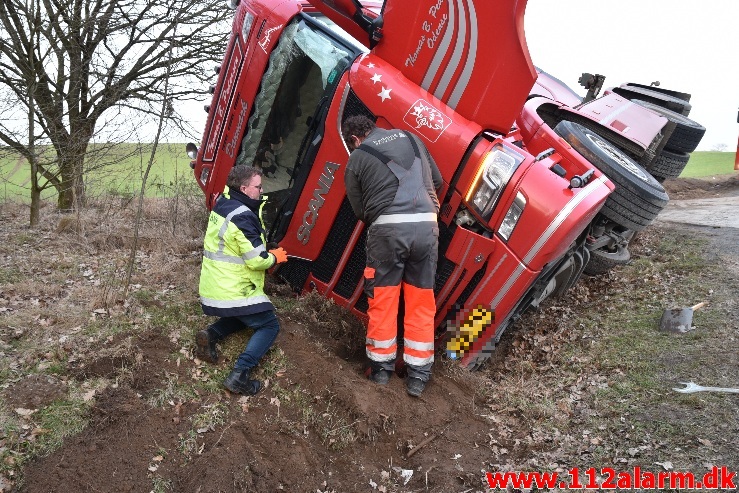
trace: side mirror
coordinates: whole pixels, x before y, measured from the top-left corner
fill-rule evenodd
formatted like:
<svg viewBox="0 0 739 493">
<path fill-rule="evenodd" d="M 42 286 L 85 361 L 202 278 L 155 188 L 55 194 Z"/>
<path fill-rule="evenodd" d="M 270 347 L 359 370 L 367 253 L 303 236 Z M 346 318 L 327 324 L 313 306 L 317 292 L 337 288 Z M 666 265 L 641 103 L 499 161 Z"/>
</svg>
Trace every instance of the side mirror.
<svg viewBox="0 0 739 493">
<path fill-rule="evenodd" d="M 193 143 L 187 143 L 186 146 L 186 153 L 190 159 L 196 159 L 198 151 L 198 150 L 197 146 Z"/>
</svg>

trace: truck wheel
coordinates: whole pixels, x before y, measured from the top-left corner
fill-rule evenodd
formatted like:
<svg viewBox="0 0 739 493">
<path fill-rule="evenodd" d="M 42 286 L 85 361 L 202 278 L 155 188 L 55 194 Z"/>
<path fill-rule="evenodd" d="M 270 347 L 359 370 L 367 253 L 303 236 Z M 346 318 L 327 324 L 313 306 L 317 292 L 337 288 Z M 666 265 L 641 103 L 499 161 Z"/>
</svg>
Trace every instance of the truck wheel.
<svg viewBox="0 0 739 493">
<path fill-rule="evenodd" d="M 630 100 L 636 99 L 649 102 L 668 109 L 687 117 L 691 109 L 691 104 L 684 100 L 665 94 L 648 89 L 632 86 L 626 87 L 615 87 L 610 90 L 615 93 Z"/>
<path fill-rule="evenodd" d="M 700 142 L 704 135 L 706 130 L 704 126 L 680 114 L 657 105 L 641 100 L 633 99 L 632 102 L 644 107 L 666 118 L 677 125 L 664 147 L 670 151 L 690 153 L 694 151 Z"/>
<path fill-rule="evenodd" d="M 669 178 L 675 178 L 679 176 L 689 161 L 690 155 L 685 152 L 672 152 L 664 149 L 661 154 L 651 162 L 647 169 L 660 183 Z"/>
<path fill-rule="evenodd" d="M 584 273 L 591 276 L 597 276 L 605 273 L 617 266 L 627 264 L 630 260 L 631 256 L 627 247 L 618 244 L 613 251 L 602 249 L 592 250 L 590 253 L 590 259 L 584 269 Z"/>
<path fill-rule="evenodd" d="M 587 128 L 569 121 L 562 121 L 555 128 L 555 132 L 559 135 L 584 157 L 603 173 L 615 184 L 616 188 L 606 201 L 601 211 L 604 216 L 627 229 L 639 231 L 648 226 L 665 206 L 669 199 L 666 192 L 659 182 L 644 169 L 612 144 Z"/>
</svg>

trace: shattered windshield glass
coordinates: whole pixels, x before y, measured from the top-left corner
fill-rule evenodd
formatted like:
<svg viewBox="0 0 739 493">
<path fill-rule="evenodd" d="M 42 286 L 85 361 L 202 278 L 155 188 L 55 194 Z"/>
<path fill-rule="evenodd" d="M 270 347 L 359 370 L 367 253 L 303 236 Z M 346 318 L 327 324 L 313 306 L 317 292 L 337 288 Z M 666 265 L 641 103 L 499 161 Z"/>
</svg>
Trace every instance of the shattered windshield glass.
<svg viewBox="0 0 739 493">
<path fill-rule="evenodd" d="M 351 63 L 354 57 L 353 52 L 331 38 L 303 18 L 298 17 L 285 28 L 275 48 L 271 54 L 268 66 L 262 78 L 260 89 L 254 101 L 252 110 L 236 164 L 248 164 L 262 169 L 264 193 L 269 198 L 265 211 L 265 225 L 268 230 L 280 205 L 289 194 L 297 161 L 303 149 L 305 136 L 309 130 L 309 119 L 314 113 L 328 86 L 335 85 L 343 72 Z"/>
</svg>

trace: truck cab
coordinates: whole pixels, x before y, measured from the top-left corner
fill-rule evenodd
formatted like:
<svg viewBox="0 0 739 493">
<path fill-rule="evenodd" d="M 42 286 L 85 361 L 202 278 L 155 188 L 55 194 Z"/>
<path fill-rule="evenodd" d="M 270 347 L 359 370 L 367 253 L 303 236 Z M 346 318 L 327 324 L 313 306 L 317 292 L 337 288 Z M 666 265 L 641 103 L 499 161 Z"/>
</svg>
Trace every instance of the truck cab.
<svg viewBox="0 0 739 493">
<path fill-rule="evenodd" d="M 617 187 L 612 180 L 612 168 L 637 166 L 617 180 L 628 185 L 646 172 L 608 138 L 595 139 L 577 129 L 546 120 L 539 106 L 572 113 L 567 103 L 531 94 L 537 81 L 546 85 L 530 60 L 522 27 L 526 0 L 387 2 L 241 0 L 236 7 L 231 35 L 208 110 L 208 117 L 201 147 L 190 146 L 195 179 L 204 192 L 209 209 L 223 190 L 231 167 L 244 164 L 262 169 L 264 194 L 268 197 L 264 212 L 268 240 L 285 248 L 290 260 L 275 272 L 298 292 L 318 291 L 366 320 L 367 303 L 362 277 L 365 264 L 365 225 L 355 218 L 344 191 L 344 171 L 349 154 L 339 128 L 349 116 L 366 115 L 383 128 L 399 128 L 421 137 L 441 170 L 443 184 L 437 192 L 441 205 L 439 259 L 435 282 L 437 339 L 450 356 L 473 368 L 487 359 L 506 327 L 529 307 L 536 306 L 550 296 L 563 295 L 585 271 L 593 250 L 605 246 L 602 236 L 645 227 L 649 217 L 613 227 L 619 208 L 607 201 Z M 650 128 L 654 140 L 667 120 L 656 115 Z M 661 188 L 647 172 L 648 186 Z M 549 95 L 567 93 L 550 85 Z"/>
</svg>

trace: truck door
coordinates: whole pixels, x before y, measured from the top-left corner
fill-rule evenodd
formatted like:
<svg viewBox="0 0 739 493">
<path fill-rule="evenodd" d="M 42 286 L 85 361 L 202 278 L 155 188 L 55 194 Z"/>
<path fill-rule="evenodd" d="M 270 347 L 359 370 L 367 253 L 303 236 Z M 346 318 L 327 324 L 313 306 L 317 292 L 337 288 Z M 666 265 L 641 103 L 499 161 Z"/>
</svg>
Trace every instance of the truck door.
<svg viewBox="0 0 739 493">
<path fill-rule="evenodd" d="M 357 48 L 344 44 L 327 33 L 317 21 L 301 13 L 283 30 L 278 43 L 270 55 L 269 65 L 262 78 L 260 88 L 255 98 L 236 164 L 246 164 L 261 168 L 263 172 L 263 192 L 269 199 L 264 209 L 265 225 L 273 241 L 279 241 L 286 226 L 293 208 L 301 192 L 306 174 L 300 167 L 312 165 L 310 157 L 320 143 L 313 138 L 322 124 L 319 117 L 321 107 L 328 101 L 344 71 L 349 67 L 359 52 Z"/>
</svg>

